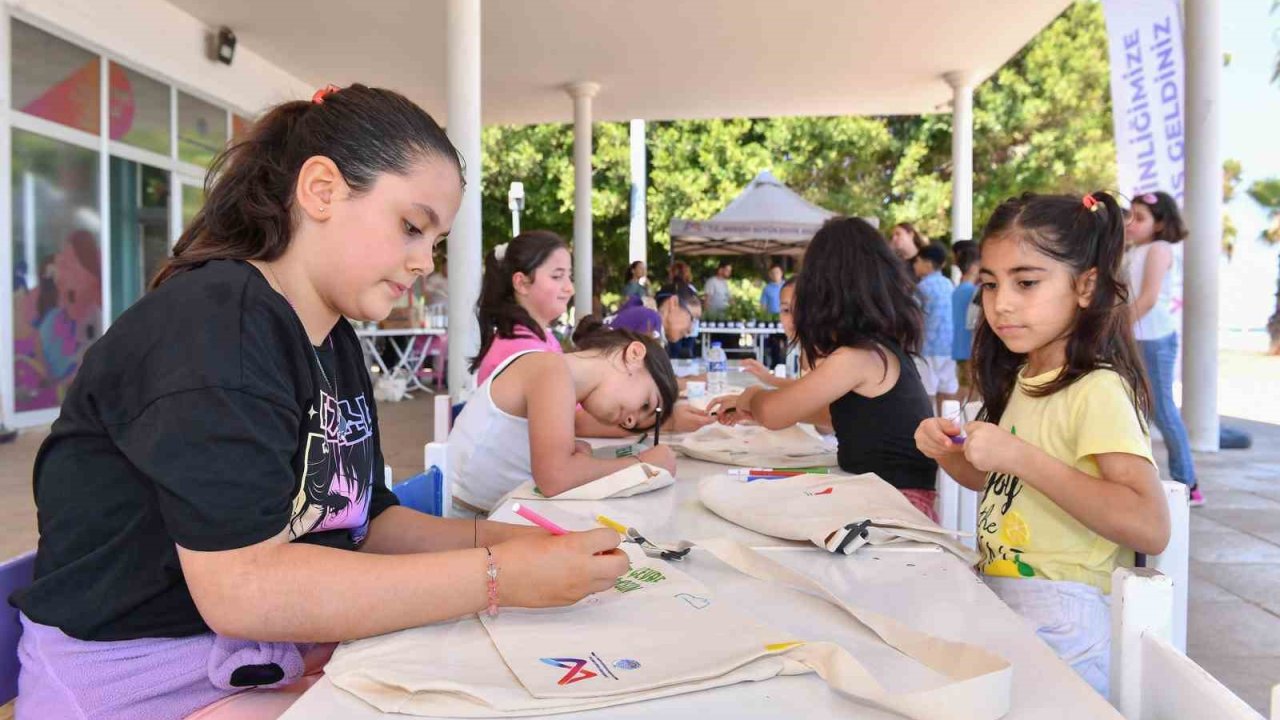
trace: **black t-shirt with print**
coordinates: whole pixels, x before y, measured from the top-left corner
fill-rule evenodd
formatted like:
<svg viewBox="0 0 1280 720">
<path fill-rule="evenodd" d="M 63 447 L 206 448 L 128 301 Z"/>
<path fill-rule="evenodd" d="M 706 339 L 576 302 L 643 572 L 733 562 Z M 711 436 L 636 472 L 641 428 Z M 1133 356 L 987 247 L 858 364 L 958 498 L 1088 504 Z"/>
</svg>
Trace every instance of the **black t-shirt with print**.
<svg viewBox="0 0 1280 720">
<path fill-rule="evenodd" d="M 354 550 L 364 541 L 370 521 L 396 500 L 385 486 L 372 390 L 358 339 L 348 322 L 341 319 L 321 348 L 312 346 L 295 312 L 250 263 L 214 261 L 174 277 L 129 308 L 89 350 L 35 463 L 34 483 L 40 534 L 34 583 L 10 598 L 30 619 L 86 641 L 182 636 L 208 632 L 186 586 L 174 544 L 196 551 L 218 551 L 250 546 L 287 531 L 291 540 Z M 281 593 L 340 592 L 344 579 L 335 577 L 330 588 L 279 587 Z"/>
</svg>

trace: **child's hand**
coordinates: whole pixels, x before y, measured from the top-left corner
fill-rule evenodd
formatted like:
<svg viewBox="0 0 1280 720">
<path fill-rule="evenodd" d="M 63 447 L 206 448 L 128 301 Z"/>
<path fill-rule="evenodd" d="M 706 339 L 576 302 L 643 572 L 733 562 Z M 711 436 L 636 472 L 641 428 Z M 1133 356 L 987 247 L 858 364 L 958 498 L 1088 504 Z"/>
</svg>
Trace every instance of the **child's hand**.
<svg viewBox="0 0 1280 720">
<path fill-rule="evenodd" d="M 707 408 L 708 412 L 714 414 L 717 421 L 724 425 L 734 425 L 740 422 L 753 419 L 745 407 L 740 405 L 741 395 L 727 395 L 718 397 L 711 401 Z"/>
<path fill-rule="evenodd" d="M 498 581 L 499 601 L 502 606 L 537 608 L 569 605 L 590 594 L 608 589 L 629 567 L 628 557 L 617 549 L 622 536 L 612 530 L 604 528 L 558 536 L 546 535 L 513 539 L 494 546 L 492 550 L 499 572 Z"/>
<path fill-rule="evenodd" d="M 947 456 L 964 452 L 966 442 L 961 436 L 962 430 L 958 424 L 947 418 L 931 417 L 922 421 L 916 431 L 914 437 L 917 447 L 925 456 L 935 460 L 940 460 Z"/>
<path fill-rule="evenodd" d="M 982 472 L 998 472 L 1016 474 L 1022 451 L 1028 446 L 1025 442 L 994 424 L 976 421 L 966 424 L 965 431 L 967 436 L 963 446 L 965 457 L 974 468 Z"/>
<path fill-rule="evenodd" d="M 771 371 L 758 361 L 754 359 L 747 359 L 743 361 L 741 366 L 744 371 L 749 373 L 763 383 L 771 385 L 776 378 Z"/>
<path fill-rule="evenodd" d="M 676 457 L 674 451 L 667 445 L 659 445 L 642 452 L 635 456 L 643 462 L 652 465 L 664 468 L 674 476 L 676 472 Z"/>
<path fill-rule="evenodd" d="M 691 432 L 715 421 L 706 411 L 698 409 L 685 402 L 676 403 L 672 416 L 671 430 L 675 432 Z"/>
</svg>

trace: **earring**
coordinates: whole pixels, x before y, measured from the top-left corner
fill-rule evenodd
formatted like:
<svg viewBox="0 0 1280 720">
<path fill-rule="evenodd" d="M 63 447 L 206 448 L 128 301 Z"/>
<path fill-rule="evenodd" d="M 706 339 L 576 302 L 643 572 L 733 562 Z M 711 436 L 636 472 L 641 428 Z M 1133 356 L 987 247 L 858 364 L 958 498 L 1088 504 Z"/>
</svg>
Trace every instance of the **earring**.
<svg viewBox="0 0 1280 720">
<path fill-rule="evenodd" d="M 324 206 L 320 206 L 319 211 L 320 213 L 326 212 L 326 209 L 328 209 Z"/>
</svg>

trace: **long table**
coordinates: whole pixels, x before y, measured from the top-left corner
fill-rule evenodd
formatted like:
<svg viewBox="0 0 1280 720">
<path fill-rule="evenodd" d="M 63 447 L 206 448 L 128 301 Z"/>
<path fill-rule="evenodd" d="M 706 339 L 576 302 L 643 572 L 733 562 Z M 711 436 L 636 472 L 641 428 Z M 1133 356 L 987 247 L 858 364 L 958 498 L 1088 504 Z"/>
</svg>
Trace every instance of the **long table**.
<svg viewBox="0 0 1280 720">
<path fill-rule="evenodd" d="M 696 497 L 700 479 L 726 471 L 723 466 L 681 458 L 674 486 L 643 495 L 606 501 L 521 501 L 572 530 L 596 527 L 592 518 L 601 513 L 632 526 L 657 541 L 722 537 L 734 538 L 820 581 L 845 600 L 888 615 L 936 635 L 981 645 L 1012 661 L 1014 668 L 1011 720 L 1047 720 L 1065 717 L 1119 720 L 1121 716 L 1066 665 L 956 557 L 930 547 L 911 545 L 889 549 L 864 547 L 852 556 L 835 556 L 809 545 L 763 536 L 727 522 L 707 510 Z M 934 680 L 929 671 L 889 649 L 830 606 L 817 599 L 746 577 L 695 550 L 679 567 L 698 578 L 720 598 L 729 598 L 762 621 L 801 639 L 838 641 L 865 662 L 890 689 L 915 688 Z M 831 691 L 813 674 L 778 678 L 595 711 L 556 716 L 584 720 L 655 718 L 701 720 L 724 717 L 756 719 L 788 717 L 887 720 L 899 716 L 850 701 Z M 373 720 L 404 716 L 384 714 L 335 686 L 326 677 L 301 697 L 281 720 Z M 493 515 L 493 519 L 524 523 L 505 503 Z"/>
<path fill-rule="evenodd" d="M 701 340 L 702 358 L 705 360 L 709 351 L 713 335 L 732 336 L 750 335 L 752 339 L 752 351 L 757 361 L 764 362 L 764 358 L 766 341 L 769 336 L 783 334 L 783 330 L 778 328 L 750 327 L 708 327 L 704 324 L 698 329 Z M 729 348 L 729 350 L 742 350 L 742 348 Z"/>
</svg>

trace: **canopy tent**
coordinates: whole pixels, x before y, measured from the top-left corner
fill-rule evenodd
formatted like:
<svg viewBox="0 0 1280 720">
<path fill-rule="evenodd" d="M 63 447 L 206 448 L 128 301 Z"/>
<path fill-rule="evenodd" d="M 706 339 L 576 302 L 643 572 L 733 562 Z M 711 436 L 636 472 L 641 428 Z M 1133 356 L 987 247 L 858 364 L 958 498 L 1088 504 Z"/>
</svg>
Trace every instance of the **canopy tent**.
<svg viewBox="0 0 1280 720">
<path fill-rule="evenodd" d="M 770 170 L 762 170 L 742 193 L 723 210 L 708 220 L 702 221 L 675 218 L 670 225 L 673 254 L 690 255 L 753 255 L 757 254 L 798 255 L 803 254 L 806 244 L 826 220 L 837 214 L 810 203 L 773 176 Z"/>
</svg>

